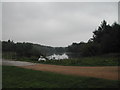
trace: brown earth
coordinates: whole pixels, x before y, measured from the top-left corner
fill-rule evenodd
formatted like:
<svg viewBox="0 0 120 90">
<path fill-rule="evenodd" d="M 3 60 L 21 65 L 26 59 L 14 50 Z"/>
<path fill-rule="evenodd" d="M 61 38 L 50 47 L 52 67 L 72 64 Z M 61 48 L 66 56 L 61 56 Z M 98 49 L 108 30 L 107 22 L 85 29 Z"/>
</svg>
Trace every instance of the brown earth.
<svg viewBox="0 0 120 90">
<path fill-rule="evenodd" d="M 89 67 L 85 66 L 87 67 L 79 66 L 65 66 L 55 65 L 41 64 L 37 64 L 35 65 L 21 66 L 19 66 L 25 68 L 30 69 L 42 71 L 47 71 L 54 72 L 62 74 L 73 75 L 82 76 L 93 77 L 107 79 L 114 80 L 118 80 L 118 72 L 120 71 L 119 67 L 120 69 L 120 66 L 105 66 Z"/>
</svg>

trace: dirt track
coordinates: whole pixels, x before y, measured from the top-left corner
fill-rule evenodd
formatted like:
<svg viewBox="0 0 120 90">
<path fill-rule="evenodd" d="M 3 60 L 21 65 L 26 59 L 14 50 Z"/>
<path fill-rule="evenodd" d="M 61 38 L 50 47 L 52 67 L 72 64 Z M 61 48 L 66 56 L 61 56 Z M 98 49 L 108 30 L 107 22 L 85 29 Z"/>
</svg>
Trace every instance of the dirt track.
<svg viewBox="0 0 120 90">
<path fill-rule="evenodd" d="M 88 67 L 74 66 L 64 66 L 54 65 L 42 64 L 38 64 L 36 65 L 21 66 L 19 67 L 21 67 L 29 69 L 44 71 L 48 71 L 53 72 L 64 74 L 72 75 L 83 76 L 92 77 L 101 78 L 113 80 L 118 80 L 118 72 L 119 72 L 118 68 L 120 68 L 120 67 L 116 66 L 110 66 L 96 67 Z"/>
<path fill-rule="evenodd" d="M 53 65 L 45 64 L 41 64 L 26 62 L 18 61 L 6 60 L 2 60 L 2 65 L 7 65 L 16 66 L 29 69 L 44 71 L 48 71 L 53 72 L 64 74 L 72 75 L 83 76 L 92 77 L 101 78 L 113 80 L 118 80 L 118 72 L 120 72 L 120 69 L 117 68 L 120 68 L 120 65 L 119 67 L 117 66 L 106 66 L 102 67 L 104 66 L 100 67 L 89 67 L 73 66 L 65 66 Z"/>
</svg>

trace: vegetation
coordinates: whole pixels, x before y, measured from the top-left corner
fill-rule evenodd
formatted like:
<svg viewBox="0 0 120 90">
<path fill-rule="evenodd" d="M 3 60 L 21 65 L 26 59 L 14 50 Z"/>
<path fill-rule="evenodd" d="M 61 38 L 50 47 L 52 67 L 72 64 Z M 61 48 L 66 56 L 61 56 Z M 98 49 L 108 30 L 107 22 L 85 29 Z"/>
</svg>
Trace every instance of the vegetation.
<svg viewBox="0 0 120 90">
<path fill-rule="evenodd" d="M 93 57 L 85 57 L 77 59 L 73 59 L 59 60 L 53 60 L 43 61 L 39 61 L 39 63 L 48 64 L 62 65 L 69 66 L 119 66 L 120 65 L 118 61 L 120 60 L 120 57 L 101 57 L 103 56 L 99 57 L 101 56 L 97 57 L 99 56 L 95 56 Z"/>
<path fill-rule="evenodd" d="M 26 43 L 25 42 L 21 43 L 20 42 L 14 43 L 13 41 L 7 40 L 9 41 L 2 41 L 2 48 L 3 58 L 16 59 L 20 59 L 18 58 L 25 57 L 31 59 L 38 60 L 39 57 L 42 56 L 45 58 L 46 58 L 46 55 L 52 54 L 57 52 L 58 53 L 66 52 L 64 51 L 66 50 L 62 47 L 55 47 L 54 49 L 54 47 L 39 45 L 40 44 Z"/>
<path fill-rule="evenodd" d="M 116 23 L 114 23 L 114 24 L 110 26 L 104 19 L 103 22 L 101 24 L 98 28 L 98 29 L 93 32 L 93 37 L 89 39 L 87 43 L 83 42 L 77 43 L 73 43 L 72 45 L 68 46 L 67 50 L 70 52 L 76 53 L 80 53 L 81 56 L 92 56 L 105 54 L 110 53 L 120 53 L 120 46 L 119 48 L 120 44 L 120 25 Z"/>
<path fill-rule="evenodd" d="M 28 69 L 25 69 L 13 66 L 3 66 L 3 73 L 2 77 L 3 81 L 2 83 L 3 85 L 3 89 L 8 88 L 118 88 L 118 85 L 119 81 L 110 80 L 102 79 L 93 78 L 85 77 L 81 77 L 75 76 L 65 75 L 49 72 L 36 71 Z"/>
</svg>

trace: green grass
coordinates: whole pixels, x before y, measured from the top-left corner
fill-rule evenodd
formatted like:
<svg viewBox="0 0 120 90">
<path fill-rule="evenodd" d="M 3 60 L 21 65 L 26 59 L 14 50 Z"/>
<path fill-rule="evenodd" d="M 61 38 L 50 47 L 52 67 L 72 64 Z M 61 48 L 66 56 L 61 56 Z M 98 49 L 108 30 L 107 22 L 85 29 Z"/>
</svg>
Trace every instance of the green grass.
<svg viewBox="0 0 120 90">
<path fill-rule="evenodd" d="M 82 77 L 66 75 L 59 74 L 50 72 L 36 71 L 28 69 L 19 68 L 14 66 L 3 66 L 3 78 L 2 76 L 3 83 L 2 81 L 3 88 L 118 88 L 118 82 L 120 81 L 109 80 L 101 79 L 86 77 Z"/>
<path fill-rule="evenodd" d="M 60 60 L 54 60 L 44 61 L 40 61 L 40 63 L 47 64 L 54 64 L 59 65 L 74 66 L 118 66 L 119 64 L 118 60 L 119 62 L 120 60 L 120 58 L 116 57 L 82 57 L 84 58 L 74 59 Z"/>
</svg>

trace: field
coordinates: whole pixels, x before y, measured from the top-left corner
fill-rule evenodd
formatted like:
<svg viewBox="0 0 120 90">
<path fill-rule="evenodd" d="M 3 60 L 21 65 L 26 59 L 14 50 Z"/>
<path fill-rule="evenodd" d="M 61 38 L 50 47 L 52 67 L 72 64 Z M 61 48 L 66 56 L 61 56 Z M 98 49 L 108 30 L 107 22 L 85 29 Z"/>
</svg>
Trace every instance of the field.
<svg viewBox="0 0 120 90">
<path fill-rule="evenodd" d="M 120 81 L 112 80 L 100 79 L 96 78 L 82 77 L 75 76 L 69 75 L 64 75 L 51 72 L 36 71 L 28 69 L 25 69 L 13 66 L 3 66 L 3 88 L 118 88 L 118 82 Z"/>
</svg>

